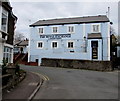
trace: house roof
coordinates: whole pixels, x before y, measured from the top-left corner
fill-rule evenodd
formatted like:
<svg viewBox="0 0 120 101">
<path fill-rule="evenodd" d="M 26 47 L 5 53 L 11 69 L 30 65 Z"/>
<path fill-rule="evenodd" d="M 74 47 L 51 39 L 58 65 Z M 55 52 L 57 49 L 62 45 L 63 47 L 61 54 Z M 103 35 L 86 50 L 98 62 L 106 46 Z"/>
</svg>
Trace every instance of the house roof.
<svg viewBox="0 0 120 101">
<path fill-rule="evenodd" d="M 86 38 L 91 39 L 102 39 L 101 33 L 92 33 L 88 34 L 88 37 Z"/>
<path fill-rule="evenodd" d="M 28 46 L 28 40 L 24 40 L 18 45 L 21 46 Z"/>
<path fill-rule="evenodd" d="M 23 40 L 21 41 L 16 41 L 14 45 L 15 46 L 28 46 L 28 41 L 30 40 Z"/>
<path fill-rule="evenodd" d="M 31 25 L 30 26 L 30 27 L 39 26 L 53 25 L 57 25 L 70 24 L 75 24 L 88 23 L 92 23 L 105 22 L 109 22 L 109 20 L 106 15 L 101 15 L 97 16 L 91 16 L 81 17 L 67 18 L 55 19 L 41 20 L 40 20 L 36 22 Z"/>
</svg>

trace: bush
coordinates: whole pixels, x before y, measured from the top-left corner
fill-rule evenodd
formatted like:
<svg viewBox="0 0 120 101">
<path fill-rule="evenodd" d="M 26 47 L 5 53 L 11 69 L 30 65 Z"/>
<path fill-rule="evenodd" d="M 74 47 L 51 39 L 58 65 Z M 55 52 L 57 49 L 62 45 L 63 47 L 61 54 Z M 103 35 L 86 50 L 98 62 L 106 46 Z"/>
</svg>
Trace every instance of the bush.
<svg viewBox="0 0 120 101">
<path fill-rule="evenodd" d="M 2 73 L 3 75 L 8 73 L 6 71 L 7 67 L 7 62 L 4 58 L 3 60 L 2 65 Z"/>
<path fill-rule="evenodd" d="M 20 67 L 17 63 L 15 66 L 15 74 L 19 74 L 18 75 L 20 74 Z"/>
</svg>

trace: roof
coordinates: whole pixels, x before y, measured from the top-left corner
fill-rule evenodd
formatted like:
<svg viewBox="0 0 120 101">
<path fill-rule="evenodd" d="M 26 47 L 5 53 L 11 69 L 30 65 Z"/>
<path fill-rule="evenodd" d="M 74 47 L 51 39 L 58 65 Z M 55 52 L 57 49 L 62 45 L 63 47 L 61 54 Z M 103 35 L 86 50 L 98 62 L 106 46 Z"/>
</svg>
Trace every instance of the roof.
<svg viewBox="0 0 120 101">
<path fill-rule="evenodd" d="M 15 42 L 15 46 L 28 46 L 28 40 L 21 40 L 23 41 L 19 41 Z"/>
<path fill-rule="evenodd" d="M 88 23 L 92 23 L 105 22 L 109 22 L 109 20 L 106 15 L 100 15 L 98 16 L 91 16 L 81 17 L 67 18 L 55 19 L 41 20 L 38 21 L 31 25 L 30 26 L 30 27 L 39 26 L 53 25 L 57 25 L 70 24 L 75 24 Z"/>
<path fill-rule="evenodd" d="M 23 41 L 18 45 L 21 46 L 28 46 L 28 40 L 25 40 Z"/>
<path fill-rule="evenodd" d="M 86 38 L 91 39 L 102 39 L 101 33 L 92 33 L 88 34 L 88 37 Z"/>
</svg>

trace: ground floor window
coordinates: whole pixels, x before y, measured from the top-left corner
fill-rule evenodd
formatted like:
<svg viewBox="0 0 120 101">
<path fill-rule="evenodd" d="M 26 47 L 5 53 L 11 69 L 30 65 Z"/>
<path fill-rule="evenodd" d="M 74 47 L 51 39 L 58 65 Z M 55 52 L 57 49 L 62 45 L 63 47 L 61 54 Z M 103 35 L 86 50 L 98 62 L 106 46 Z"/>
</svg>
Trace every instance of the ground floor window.
<svg viewBox="0 0 120 101">
<path fill-rule="evenodd" d="M 12 55 L 12 48 L 8 47 L 5 46 L 4 49 L 4 54 L 3 59 L 6 60 L 7 63 L 11 63 Z"/>
<path fill-rule="evenodd" d="M 68 48 L 74 48 L 74 42 L 68 42 Z"/>
<path fill-rule="evenodd" d="M 37 48 L 43 48 L 43 42 L 38 42 L 37 44 Z"/>
<path fill-rule="evenodd" d="M 52 42 L 52 48 L 58 48 L 58 42 Z"/>
</svg>

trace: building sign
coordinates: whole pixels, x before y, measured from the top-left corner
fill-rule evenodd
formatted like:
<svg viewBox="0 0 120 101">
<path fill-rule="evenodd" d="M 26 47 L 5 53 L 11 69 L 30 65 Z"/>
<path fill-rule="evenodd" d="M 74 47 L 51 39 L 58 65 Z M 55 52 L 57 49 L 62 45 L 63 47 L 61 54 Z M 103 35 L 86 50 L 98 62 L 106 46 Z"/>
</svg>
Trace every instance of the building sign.
<svg viewBox="0 0 120 101">
<path fill-rule="evenodd" d="M 93 41 L 91 42 L 92 52 L 92 59 L 98 59 L 98 41 Z"/>
<path fill-rule="evenodd" d="M 71 37 L 71 34 L 53 34 L 51 35 L 40 35 L 40 38 L 45 38 L 52 39 L 56 39 L 69 38 Z"/>
</svg>

